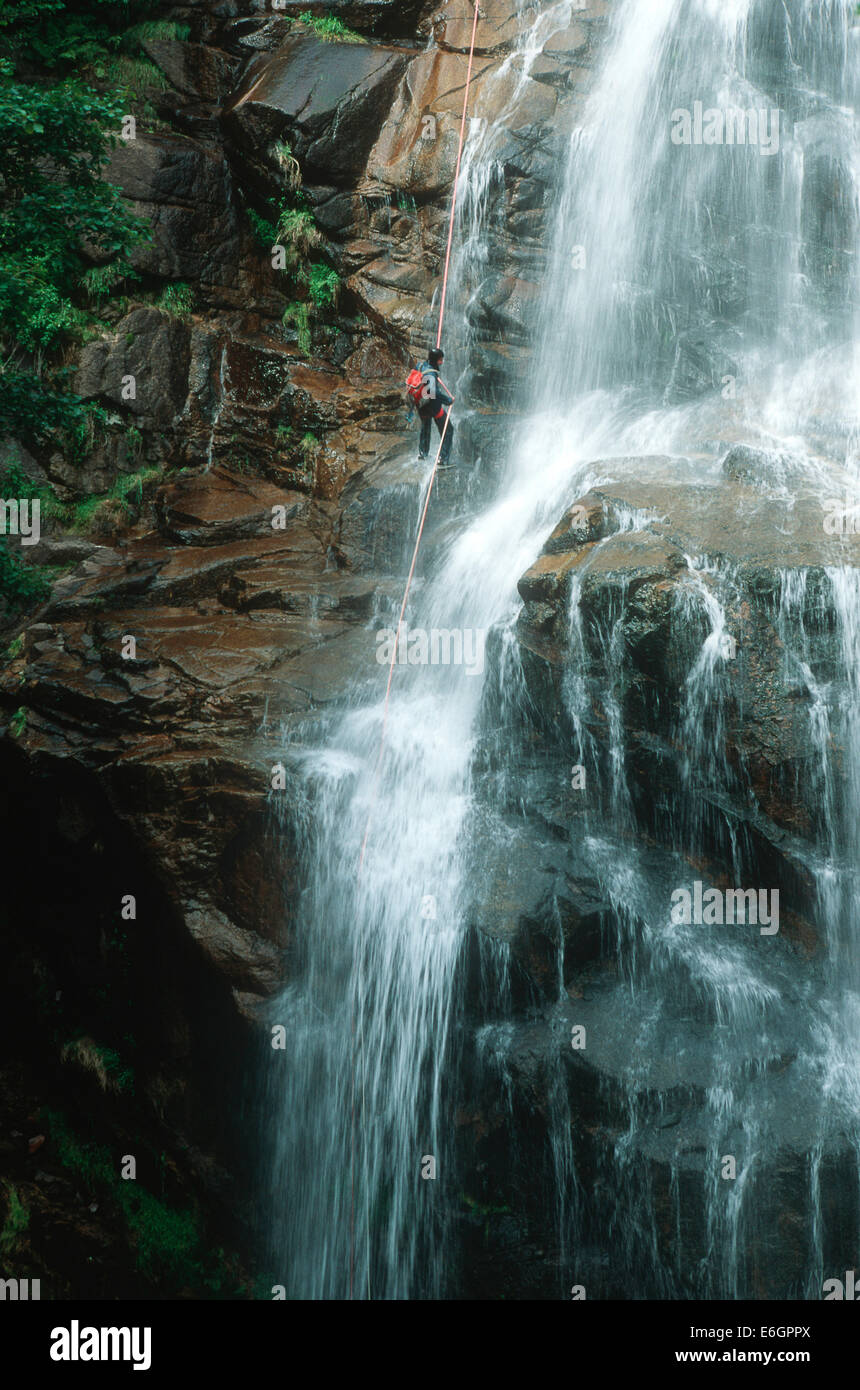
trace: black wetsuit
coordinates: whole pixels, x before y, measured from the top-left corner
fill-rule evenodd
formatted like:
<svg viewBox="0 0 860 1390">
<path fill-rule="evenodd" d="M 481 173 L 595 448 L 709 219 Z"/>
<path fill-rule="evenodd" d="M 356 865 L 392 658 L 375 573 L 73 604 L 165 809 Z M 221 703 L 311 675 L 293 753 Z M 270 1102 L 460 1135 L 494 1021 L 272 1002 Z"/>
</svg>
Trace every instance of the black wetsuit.
<svg viewBox="0 0 860 1390">
<path fill-rule="evenodd" d="M 428 398 L 426 402 L 419 407 L 419 416 L 422 422 L 419 446 L 419 456 L 423 458 L 429 456 L 432 422 L 434 418 L 440 435 L 444 435 L 440 460 L 444 465 L 449 459 L 453 442 L 453 425 L 449 422 L 446 430 L 445 425 L 449 407 L 453 404 L 453 399 L 440 381 L 438 369 L 433 368 L 427 363 L 422 363 L 420 369 L 424 378 Z"/>
</svg>

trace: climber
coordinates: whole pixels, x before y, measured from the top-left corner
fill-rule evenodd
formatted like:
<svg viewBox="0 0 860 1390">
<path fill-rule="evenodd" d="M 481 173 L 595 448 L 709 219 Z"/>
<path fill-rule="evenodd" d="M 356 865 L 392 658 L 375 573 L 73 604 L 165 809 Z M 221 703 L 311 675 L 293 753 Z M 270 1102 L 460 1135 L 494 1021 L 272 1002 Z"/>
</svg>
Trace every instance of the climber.
<svg viewBox="0 0 860 1390">
<path fill-rule="evenodd" d="M 429 456 L 432 422 L 435 418 L 438 431 L 443 438 L 440 460 L 442 466 L 448 465 L 453 441 L 453 426 L 449 419 L 446 430 L 446 422 L 453 399 L 440 379 L 439 369 L 444 361 L 444 353 L 440 347 L 429 352 L 427 361 L 419 367 L 423 380 L 422 398 L 418 405 L 418 412 L 422 423 L 419 444 L 419 458 L 425 459 Z"/>
</svg>

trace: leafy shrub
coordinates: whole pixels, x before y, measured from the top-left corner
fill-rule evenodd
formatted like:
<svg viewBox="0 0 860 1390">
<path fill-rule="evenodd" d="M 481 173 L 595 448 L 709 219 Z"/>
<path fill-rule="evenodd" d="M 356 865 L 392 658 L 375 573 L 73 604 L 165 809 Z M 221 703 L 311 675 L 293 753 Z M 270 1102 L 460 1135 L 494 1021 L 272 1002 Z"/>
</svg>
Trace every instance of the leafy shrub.
<svg viewBox="0 0 860 1390">
<path fill-rule="evenodd" d="M 0 386 L 0 431 L 12 433 L 34 446 L 55 442 L 77 457 L 92 438 L 95 409 L 68 392 L 58 362 L 68 344 L 85 340 L 92 330 L 92 304 L 104 299 L 132 275 L 127 253 L 150 233 L 147 223 L 130 212 L 119 190 L 102 177 L 135 83 L 144 77 L 163 86 L 164 78 L 139 48 L 154 7 L 153 0 L 127 0 L 121 6 L 109 0 L 18 0 L 0 5 L 0 233 L 0 347 L 5 365 Z M 129 27 L 132 18 L 142 21 L 137 30 Z M 53 83 L 40 79 L 48 71 Z"/>
<path fill-rule="evenodd" d="M 42 570 L 23 560 L 14 552 L 4 546 L 0 551 L 0 600 L 4 601 L 8 613 L 12 615 L 23 612 L 45 601 L 51 593 L 51 585 Z"/>
<path fill-rule="evenodd" d="M 341 279 L 337 272 L 331 267 L 323 263 L 314 263 L 310 265 L 309 278 L 309 295 L 316 308 L 320 309 L 330 307 L 336 303 L 341 287 Z"/>
</svg>

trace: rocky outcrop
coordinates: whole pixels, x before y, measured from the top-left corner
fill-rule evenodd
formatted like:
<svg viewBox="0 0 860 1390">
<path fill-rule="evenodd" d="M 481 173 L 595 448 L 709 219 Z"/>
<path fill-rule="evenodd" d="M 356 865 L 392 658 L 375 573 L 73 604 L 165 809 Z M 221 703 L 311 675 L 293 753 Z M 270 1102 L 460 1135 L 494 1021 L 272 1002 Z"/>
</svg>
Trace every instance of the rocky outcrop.
<svg viewBox="0 0 860 1390">
<path fill-rule="evenodd" d="M 597 1298 L 624 1298 L 635 1265 L 637 1294 L 653 1297 L 725 1296 L 724 1272 L 708 1256 L 715 1222 L 724 1219 L 718 1194 L 710 1200 L 707 1176 L 722 1153 L 749 1153 L 744 1134 L 725 1135 L 713 1109 L 715 1073 L 752 1116 L 768 1115 L 748 1179 L 755 1187 L 742 1232 L 743 1258 L 734 1275 L 758 1297 L 806 1296 L 808 1250 L 800 1233 L 810 1221 L 809 1155 L 821 1156 L 818 1183 L 829 1257 L 838 1265 L 851 1249 L 838 1213 L 855 1159 L 843 1128 L 822 1112 L 806 1024 L 825 983 L 834 912 L 822 898 L 820 760 L 828 757 L 834 802 L 845 770 L 834 726 L 828 748 L 813 744 L 820 690 L 844 680 L 843 635 L 829 573 L 860 561 L 856 538 L 827 535 L 819 493 L 810 486 L 789 502 L 770 454 L 733 445 L 722 463 L 691 477 L 686 460 L 666 458 L 595 463 L 592 474 L 616 479 L 572 501 L 519 585 L 523 604 L 517 627 L 527 719 L 505 725 L 504 703 L 488 708 L 487 748 L 480 754 L 471 949 L 467 993 L 476 1023 L 468 1053 L 471 1084 L 458 1138 L 474 1201 L 460 1222 L 473 1276 L 488 1295 L 528 1287 L 533 1297 L 560 1297 L 575 1279 Z M 767 939 L 753 928 L 716 927 L 717 944 L 677 940 L 670 925 L 671 892 L 693 879 L 714 887 L 765 882 L 781 895 L 780 931 Z M 554 1227 L 544 1213 L 567 1183 L 566 1217 Z M 505 778 L 494 778 L 495 739 L 504 747 Z M 684 1272 L 707 1267 L 705 1284 Z"/>
</svg>

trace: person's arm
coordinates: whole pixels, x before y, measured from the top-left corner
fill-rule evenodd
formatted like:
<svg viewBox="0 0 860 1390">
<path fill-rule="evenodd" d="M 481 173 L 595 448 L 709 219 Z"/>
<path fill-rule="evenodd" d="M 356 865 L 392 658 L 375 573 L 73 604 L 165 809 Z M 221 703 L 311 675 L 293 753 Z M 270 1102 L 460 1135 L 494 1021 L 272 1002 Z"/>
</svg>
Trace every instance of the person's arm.
<svg viewBox="0 0 860 1390">
<path fill-rule="evenodd" d="M 437 373 L 437 390 L 436 397 L 443 406 L 451 406 L 454 401 L 454 397 L 448 392 Z"/>
</svg>

